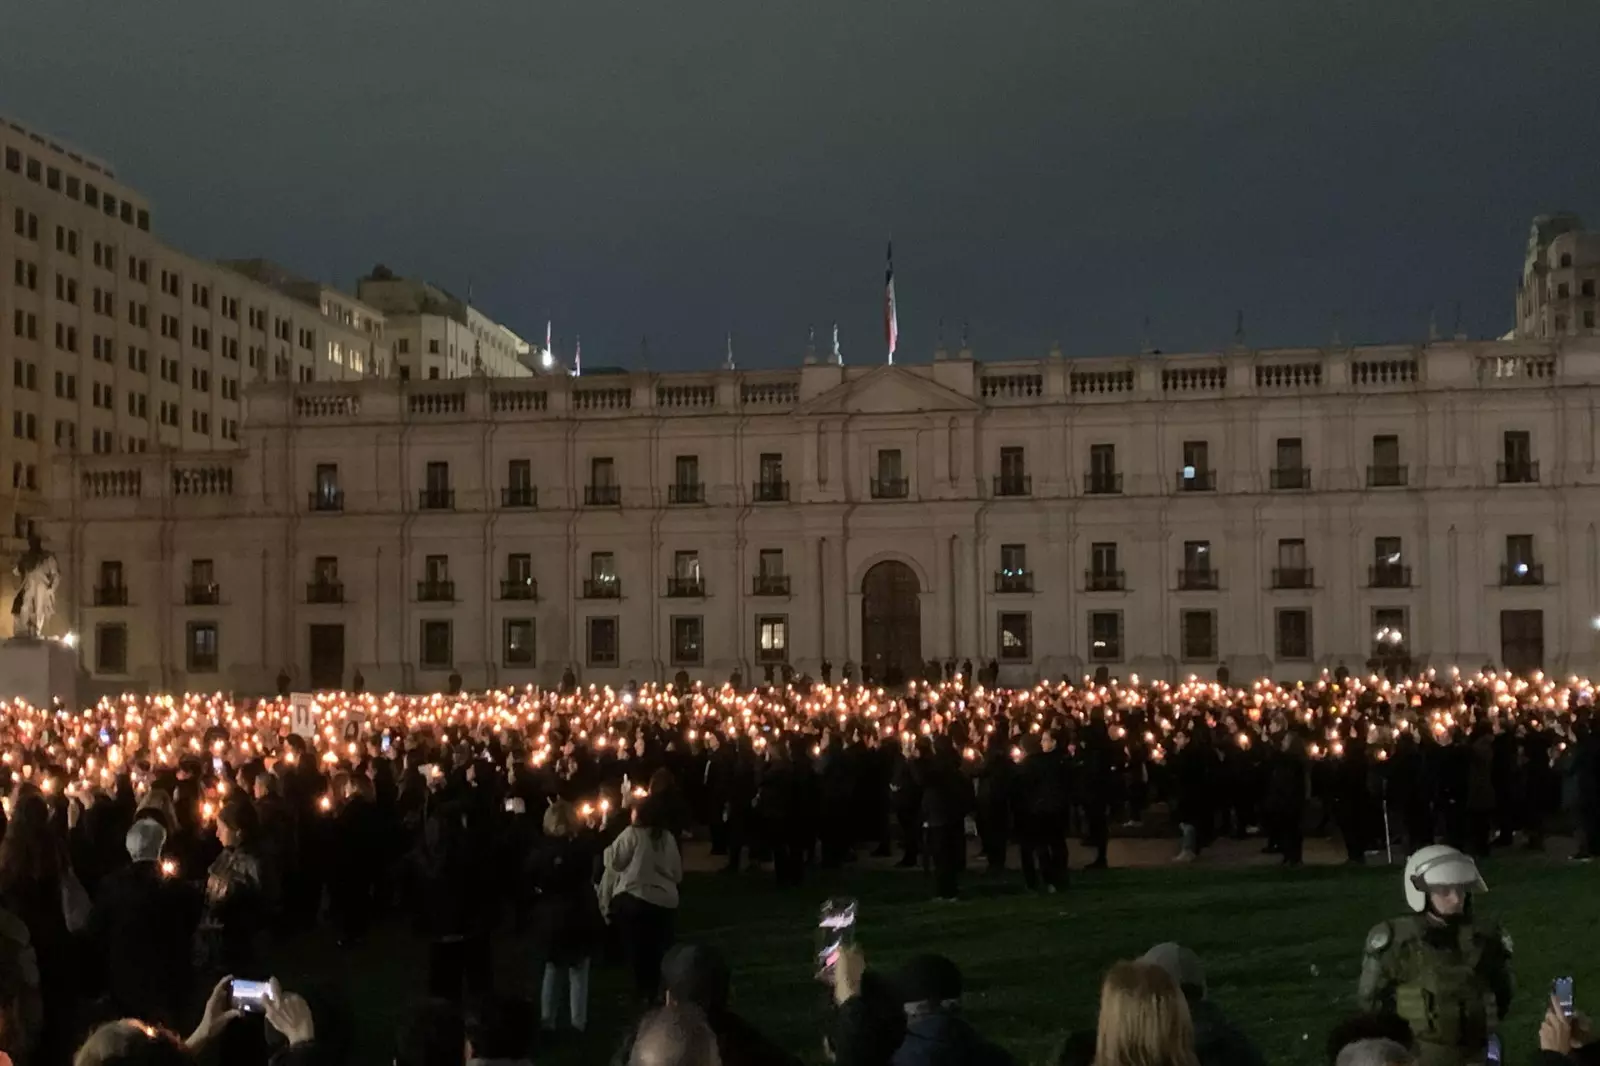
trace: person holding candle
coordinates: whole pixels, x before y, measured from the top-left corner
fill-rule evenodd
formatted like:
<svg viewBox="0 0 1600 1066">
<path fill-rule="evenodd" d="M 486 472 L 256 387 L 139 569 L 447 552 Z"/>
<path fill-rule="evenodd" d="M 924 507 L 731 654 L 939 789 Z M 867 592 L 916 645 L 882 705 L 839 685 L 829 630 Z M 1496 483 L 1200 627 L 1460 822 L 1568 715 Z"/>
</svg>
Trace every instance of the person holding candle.
<svg viewBox="0 0 1600 1066">
<path fill-rule="evenodd" d="M 667 829 L 658 802 L 649 797 L 632 808 L 632 822 L 605 851 L 600 893 L 600 909 L 618 929 L 619 937 L 631 964 L 636 994 L 646 1003 L 656 1000 L 661 962 L 672 942 L 682 869 L 679 847 Z"/>
<path fill-rule="evenodd" d="M 553 1032 L 559 1028 L 562 985 L 566 986 L 568 1006 L 567 1018 L 572 1028 L 581 1033 L 587 1028 L 590 966 L 601 945 L 603 922 L 591 874 L 595 852 L 592 838 L 585 831 L 571 803 L 557 798 L 547 807 L 543 819 L 544 839 L 529 859 L 529 882 L 536 893 L 532 909 L 534 952 L 540 975 L 540 1020 L 542 1029 Z"/>
</svg>

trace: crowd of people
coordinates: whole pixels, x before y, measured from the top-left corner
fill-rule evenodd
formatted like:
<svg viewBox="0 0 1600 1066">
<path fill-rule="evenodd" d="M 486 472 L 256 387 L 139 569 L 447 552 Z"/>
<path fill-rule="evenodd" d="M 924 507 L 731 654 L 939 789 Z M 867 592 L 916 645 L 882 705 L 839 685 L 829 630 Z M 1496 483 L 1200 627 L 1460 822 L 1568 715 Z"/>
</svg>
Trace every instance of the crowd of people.
<svg viewBox="0 0 1600 1066">
<path fill-rule="evenodd" d="M 1104 867 L 1113 823 L 1138 824 L 1157 802 L 1171 812 L 1180 860 L 1194 860 L 1217 835 L 1258 836 L 1289 865 L 1300 863 L 1305 833 L 1336 824 L 1352 862 L 1391 843 L 1412 854 L 1438 841 L 1474 855 L 1519 840 L 1539 848 L 1554 817 L 1572 825 L 1583 858 L 1600 838 L 1600 751 L 1588 681 L 1439 672 L 1397 681 L 1332 674 L 1306 685 L 1090 681 L 995 689 L 957 672 L 895 689 L 797 679 L 755 688 L 686 684 L 411 696 L 346 693 L 252 701 L 213 695 L 130 697 L 79 710 L 10 705 L 0 717 L 0 1047 L 19 1063 L 65 1064 L 94 1019 L 137 1018 L 140 1024 L 102 1031 L 79 1053 L 180 1032 L 202 985 L 223 974 L 259 975 L 266 941 L 328 924 L 341 944 L 358 949 L 376 916 L 407 913 L 428 944 L 427 987 L 439 1009 L 415 1013 L 416 1040 L 452 1043 L 450 1003 L 487 1010 L 473 1047 L 510 1047 L 523 1029 L 587 1028 L 590 971 L 610 933 L 625 953 L 638 1003 L 652 1005 L 685 962 L 673 948 L 684 839 L 703 831 L 729 871 L 769 861 L 777 884 L 802 883 L 811 865 L 842 866 L 864 850 L 931 868 L 938 897 L 958 898 L 972 834 L 982 861 L 998 869 L 1017 850 L 1027 885 L 1047 892 L 1068 888 L 1068 838 L 1082 837 Z M 291 1058 L 313 1043 L 305 1001 L 275 990 L 272 1009 L 235 1020 L 219 985 L 189 1047 L 219 1043 L 226 1062 L 265 1061 L 273 1032 Z M 543 969 L 532 1019 L 494 1007 L 492 932 L 506 915 L 529 928 Z M 705 993 L 673 997 L 632 1045 L 634 1058 L 719 1020 Z M 1150 964 L 1112 970 L 1106 995 L 1154 996 Z M 908 1057 L 925 1022 L 914 1011 L 895 1053 L 895 1064 L 974 1060 Z M 922 977 L 949 993 L 953 966 L 943 962 Z M 1092 1061 L 1112 1066 L 1103 1044 Z"/>
</svg>

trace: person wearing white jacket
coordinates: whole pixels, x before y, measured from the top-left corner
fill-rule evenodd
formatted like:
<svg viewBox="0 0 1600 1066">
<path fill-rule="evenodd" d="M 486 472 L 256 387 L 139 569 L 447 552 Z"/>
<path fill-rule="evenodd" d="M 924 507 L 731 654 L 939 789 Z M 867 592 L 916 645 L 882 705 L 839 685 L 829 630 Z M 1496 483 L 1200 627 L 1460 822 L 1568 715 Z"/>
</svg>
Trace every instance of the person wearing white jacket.
<svg viewBox="0 0 1600 1066">
<path fill-rule="evenodd" d="M 677 843 L 666 827 L 660 802 L 649 796 L 632 809 L 632 822 L 606 850 L 600 889 L 600 909 L 615 926 L 633 970 L 636 992 L 645 1002 L 654 1002 L 658 994 L 662 960 L 672 944 L 682 871 L 681 857 Z"/>
</svg>

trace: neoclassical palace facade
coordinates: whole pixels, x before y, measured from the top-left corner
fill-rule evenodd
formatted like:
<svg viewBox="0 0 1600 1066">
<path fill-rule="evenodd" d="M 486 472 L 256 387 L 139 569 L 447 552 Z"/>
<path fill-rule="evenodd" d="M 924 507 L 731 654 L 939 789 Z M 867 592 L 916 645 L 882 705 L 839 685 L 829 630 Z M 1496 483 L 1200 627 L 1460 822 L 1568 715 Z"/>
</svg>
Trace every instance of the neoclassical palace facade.
<svg viewBox="0 0 1600 1066">
<path fill-rule="evenodd" d="M 85 667 L 108 686 L 269 690 L 282 670 L 297 688 L 348 685 L 358 670 L 370 689 L 416 690 L 557 680 L 569 666 L 583 682 L 763 674 L 764 665 L 917 673 L 926 659 L 997 660 L 1007 681 L 1109 670 L 1155 677 L 1207 674 L 1309 676 L 1327 665 L 1458 664 L 1588 672 L 1600 657 L 1600 425 L 1600 338 L 1424 344 L 991 363 L 944 351 L 929 365 L 848 366 L 814 358 L 795 370 L 262 385 L 247 391 L 240 450 L 214 454 L 80 455 L 59 460 L 48 539 L 66 574 L 57 623 L 79 635 Z"/>
</svg>

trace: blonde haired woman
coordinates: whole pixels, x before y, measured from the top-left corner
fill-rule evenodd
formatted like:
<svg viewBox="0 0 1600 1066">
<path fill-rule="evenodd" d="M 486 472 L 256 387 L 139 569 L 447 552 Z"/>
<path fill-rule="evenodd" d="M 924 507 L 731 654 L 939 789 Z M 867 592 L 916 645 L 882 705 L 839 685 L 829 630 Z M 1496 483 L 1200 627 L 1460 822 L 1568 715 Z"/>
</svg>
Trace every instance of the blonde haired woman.
<svg viewBox="0 0 1600 1066">
<path fill-rule="evenodd" d="M 1111 968 L 1103 981 L 1094 1066 L 1197 1066 L 1192 1020 L 1183 991 L 1167 972 L 1154 964 L 1139 962 L 1119 962 Z"/>
<path fill-rule="evenodd" d="M 596 846 L 584 830 L 570 802 L 556 799 L 546 811 L 543 820 L 544 840 L 532 856 L 529 872 L 536 895 L 532 907 L 536 963 L 542 971 L 540 1001 L 541 1027 L 553 1032 L 559 1025 L 562 984 L 566 985 L 569 1020 L 572 1028 L 581 1032 L 586 1028 L 590 965 L 601 944 L 604 925 L 596 895 L 593 874 Z"/>
</svg>

